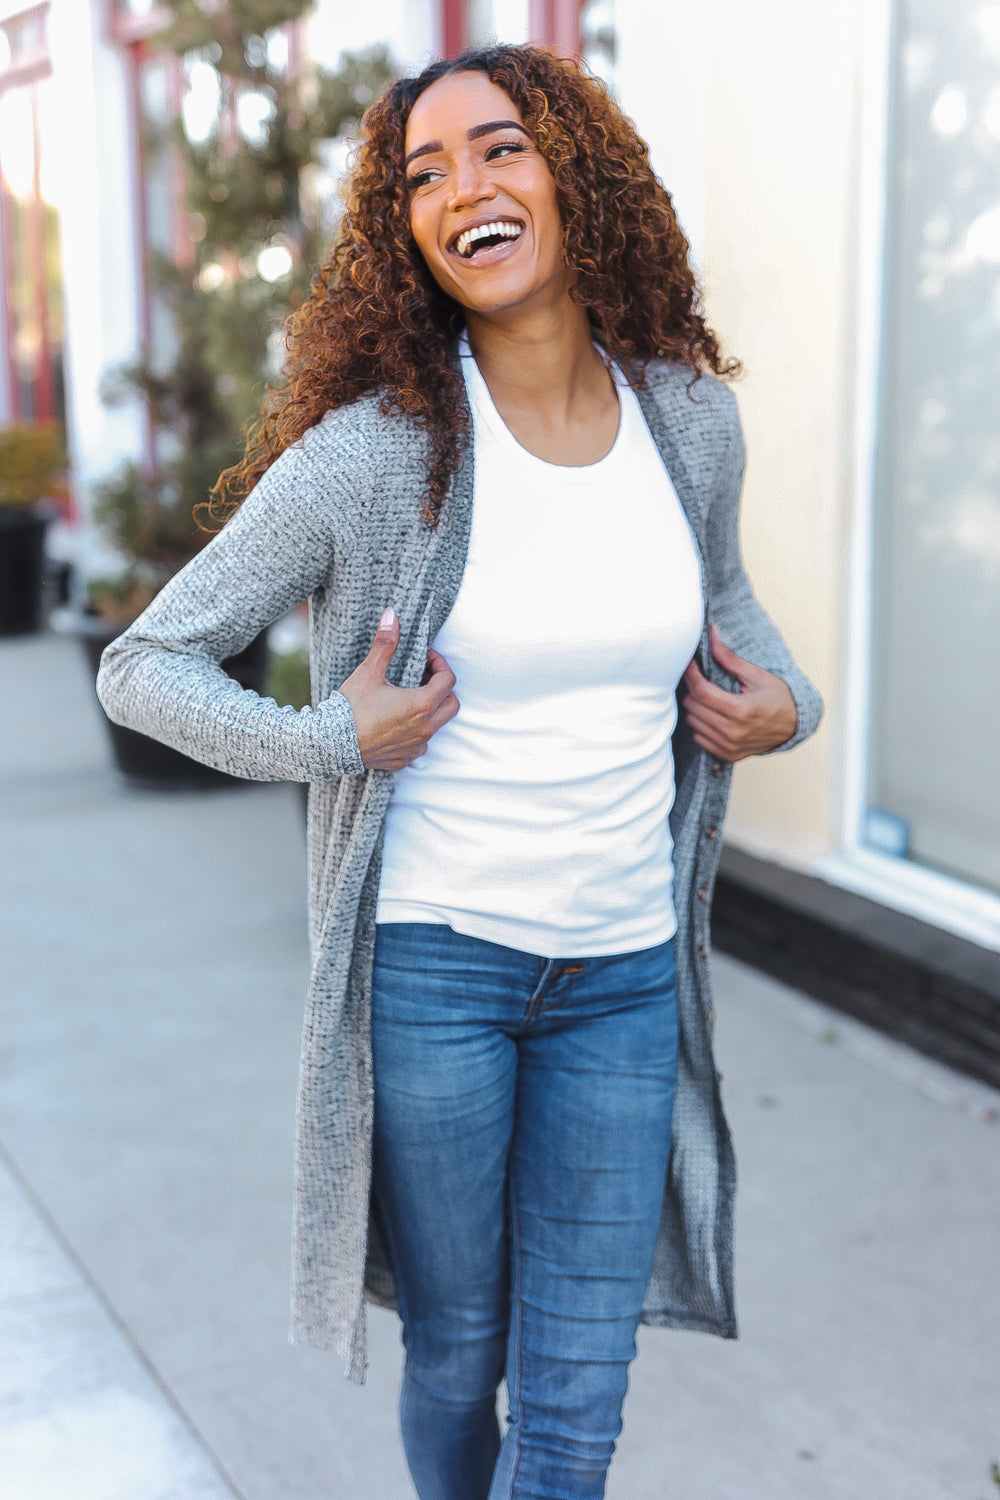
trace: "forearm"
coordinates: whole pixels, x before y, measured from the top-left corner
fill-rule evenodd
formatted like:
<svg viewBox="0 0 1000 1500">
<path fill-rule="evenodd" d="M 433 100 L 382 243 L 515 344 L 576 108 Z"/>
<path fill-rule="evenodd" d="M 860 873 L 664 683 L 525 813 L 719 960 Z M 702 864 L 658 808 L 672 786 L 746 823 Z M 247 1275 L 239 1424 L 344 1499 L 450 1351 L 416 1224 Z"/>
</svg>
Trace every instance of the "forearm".
<svg viewBox="0 0 1000 1500">
<path fill-rule="evenodd" d="M 781 679 L 787 686 L 794 702 L 797 718 L 795 730 L 787 739 L 767 753 L 791 749 L 813 734 L 819 725 L 823 711 L 823 702 L 818 690 L 796 664 L 779 631 L 755 597 L 746 575 L 741 570 L 717 600 L 713 600 L 713 618 L 727 646 L 739 655 Z"/>
<path fill-rule="evenodd" d="M 794 732 L 773 750 L 789 750 L 816 731 L 824 709 L 819 692 L 793 660 L 780 632 L 756 598 L 742 562 L 739 538 L 739 504 L 745 465 L 745 451 L 742 432 L 738 420 L 719 475 L 710 510 L 707 550 L 710 561 L 709 590 L 712 617 L 725 643 L 733 652 L 776 676 L 787 685 L 795 705 L 797 720 Z M 727 684 L 734 690 L 740 688 L 736 679 Z"/>
<path fill-rule="evenodd" d="M 287 450 L 265 475 L 230 523 L 169 583 L 134 624 L 105 650 L 98 679 L 98 694 L 107 714 L 116 722 L 156 738 L 210 766 L 252 779 L 310 781 L 363 772 L 351 708 L 338 692 L 315 709 L 292 710 L 240 686 L 218 664 L 239 651 L 278 618 L 334 577 L 338 530 L 344 508 L 335 482 L 317 470 L 300 450 Z"/>
<path fill-rule="evenodd" d="M 98 695 L 111 720 L 156 739 L 214 768 L 253 780 L 316 781 L 363 772 L 352 711 L 338 692 L 315 709 L 283 707 L 235 683 L 210 656 L 176 650 L 138 631 L 131 631 L 106 648 L 98 680 Z"/>
</svg>

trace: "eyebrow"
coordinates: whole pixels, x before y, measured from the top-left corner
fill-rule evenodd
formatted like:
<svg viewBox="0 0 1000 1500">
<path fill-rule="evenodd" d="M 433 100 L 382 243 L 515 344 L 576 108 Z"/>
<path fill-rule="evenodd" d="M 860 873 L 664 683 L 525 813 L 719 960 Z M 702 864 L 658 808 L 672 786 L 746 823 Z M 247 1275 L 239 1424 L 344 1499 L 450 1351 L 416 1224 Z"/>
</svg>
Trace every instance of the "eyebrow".
<svg viewBox="0 0 1000 1500">
<path fill-rule="evenodd" d="M 466 131 L 467 140 L 473 141 L 503 129 L 514 129 L 531 139 L 529 131 L 519 122 L 512 120 L 497 120 L 473 126 Z M 416 148 L 405 157 L 404 170 L 416 158 L 444 150 L 441 140 L 433 140 Z"/>
</svg>

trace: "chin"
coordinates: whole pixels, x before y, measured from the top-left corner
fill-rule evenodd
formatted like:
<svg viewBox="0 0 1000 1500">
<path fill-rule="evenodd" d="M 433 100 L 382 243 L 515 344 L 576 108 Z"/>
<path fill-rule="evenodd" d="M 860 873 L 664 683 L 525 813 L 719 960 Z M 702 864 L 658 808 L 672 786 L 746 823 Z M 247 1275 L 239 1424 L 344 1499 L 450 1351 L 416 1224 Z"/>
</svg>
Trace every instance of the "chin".
<svg viewBox="0 0 1000 1500">
<path fill-rule="evenodd" d="M 470 293 L 469 288 L 460 288 L 449 293 L 466 311 L 483 315 L 511 312 L 526 308 L 535 302 L 542 306 L 546 298 L 543 290 L 536 287 L 503 287 L 488 288 L 484 286 L 479 293 Z"/>
</svg>

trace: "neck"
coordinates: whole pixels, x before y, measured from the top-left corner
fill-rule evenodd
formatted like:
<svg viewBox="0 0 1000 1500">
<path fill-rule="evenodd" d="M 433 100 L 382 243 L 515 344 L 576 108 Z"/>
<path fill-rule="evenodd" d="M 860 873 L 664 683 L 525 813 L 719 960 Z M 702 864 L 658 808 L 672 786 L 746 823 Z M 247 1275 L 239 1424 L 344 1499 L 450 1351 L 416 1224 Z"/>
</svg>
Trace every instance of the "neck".
<svg viewBox="0 0 1000 1500">
<path fill-rule="evenodd" d="M 511 321 L 492 319 L 470 311 L 467 315 L 467 332 L 473 355 L 497 406 L 559 417 L 569 412 L 578 399 L 596 386 L 602 389 L 608 385 L 608 373 L 594 346 L 586 310 L 566 297 L 557 304 Z"/>
</svg>

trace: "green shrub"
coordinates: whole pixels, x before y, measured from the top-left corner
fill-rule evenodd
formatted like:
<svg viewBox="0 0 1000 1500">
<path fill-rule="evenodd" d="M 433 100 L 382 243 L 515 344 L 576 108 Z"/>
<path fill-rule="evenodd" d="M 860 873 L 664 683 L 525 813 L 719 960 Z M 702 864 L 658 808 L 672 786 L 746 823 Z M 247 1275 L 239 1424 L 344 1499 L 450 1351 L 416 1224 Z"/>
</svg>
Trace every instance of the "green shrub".
<svg viewBox="0 0 1000 1500">
<path fill-rule="evenodd" d="M 44 499 L 52 498 L 64 486 L 66 458 L 56 424 L 48 422 L 17 423 L 0 430 L 0 505 L 27 506 Z"/>
<path fill-rule="evenodd" d="M 310 679 L 308 653 L 303 648 L 273 656 L 269 665 L 265 686 L 265 695 L 273 698 L 280 705 L 289 705 L 298 709 L 310 704 Z"/>
</svg>

